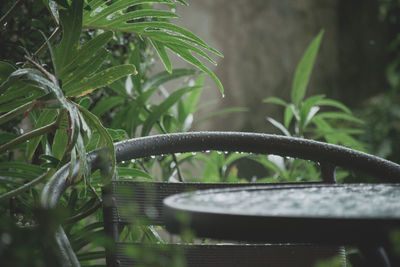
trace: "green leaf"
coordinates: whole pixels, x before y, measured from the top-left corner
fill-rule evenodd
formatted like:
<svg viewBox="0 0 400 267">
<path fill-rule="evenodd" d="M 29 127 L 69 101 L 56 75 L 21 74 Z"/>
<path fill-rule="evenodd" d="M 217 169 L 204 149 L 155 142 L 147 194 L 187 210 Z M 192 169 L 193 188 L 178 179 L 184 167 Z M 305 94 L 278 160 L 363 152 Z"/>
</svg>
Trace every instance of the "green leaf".
<svg viewBox="0 0 400 267">
<path fill-rule="evenodd" d="M 92 101 L 90 97 L 84 97 L 80 99 L 79 100 L 79 105 L 83 106 L 84 108 L 89 109 L 89 108 L 91 105 L 93 101 Z"/>
<path fill-rule="evenodd" d="M 127 135 L 126 131 L 122 129 L 109 129 L 108 127 L 107 131 L 111 137 L 113 142 L 116 142 L 124 140 Z"/>
<path fill-rule="evenodd" d="M 162 43 L 155 41 L 150 40 L 150 41 L 152 45 L 156 50 L 164 65 L 168 73 L 172 73 L 172 66 L 164 46 Z"/>
<path fill-rule="evenodd" d="M 184 49 L 177 47 L 169 46 L 170 49 L 179 56 L 180 56 L 184 59 L 189 63 L 195 66 L 203 71 L 209 75 L 215 82 L 218 86 L 220 90 L 221 95 L 224 96 L 224 89 L 222 84 L 216 75 L 200 61 L 195 57 L 191 54 L 191 52 L 186 49 Z"/>
<path fill-rule="evenodd" d="M 53 157 L 54 157 L 61 161 L 63 157 L 67 147 L 68 141 L 68 135 L 65 129 L 58 129 L 55 134 L 52 147 L 52 153 Z"/>
<path fill-rule="evenodd" d="M 290 132 L 286 129 L 284 125 L 283 125 L 279 122 L 269 117 L 266 119 L 273 125 L 277 128 L 285 135 L 290 137 L 291 136 Z"/>
<path fill-rule="evenodd" d="M 101 98 L 99 102 L 96 105 L 91 111 L 93 114 L 99 117 L 103 116 L 102 115 L 110 110 L 115 107 L 125 102 L 125 98 L 120 96 L 113 96 L 111 97 L 105 97 Z"/>
<path fill-rule="evenodd" d="M 289 129 L 290 124 L 294 115 L 293 110 L 292 104 L 287 106 L 286 107 L 284 113 L 284 125 L 286 129 Z"/>
<path fill-rule="evenodd" d="M 282 169 L 277 165 L 268 159 L 266 156 L 262 155 L 256 156 L 258 155 L 251 157 L 251 159 L 259 163 L 265 167 L 267 169 L 271 170 L 277 174 L 283 177 L 285 177 L 285 170 Z"/>
<path fill-rule="evenodd" d="M 365 123 L 361 120 L 352 115 L 340 112 L 324 112 L 314 116 L 320 119 L 340 119 L 355 122 L 361 124 Z"/>
<path fill-rule="evenodd" d="M 126 13 L 118 16 L 118 17 L 111 19 L 108 23 L 108 27 L 110 27 L 116 25 L 122 25 L 129 21 L 146 18 L 176 18 L 180 17 L 176 14 L 172 12 L 159 10 L 147 9 L 140 9 L 142 10 L 137 10 Z"/>
<path fill-rule="evenodd" d="M 57 111 L 52 109 L 45 109 L 40 115 L 35 125 L 34 129 L 38 129 L 39 128 L 47 125 L 53 122 L 55 118 L 57 115 Z M 32 139 L 31 139 L 27 145 L 26 151 L 26 155 L 29 160 L 31 160 L 36 149 L 39 144 L 42 137 L 43 136 L 39 136 Z"/>
<path fill-rule="evenodd" d="M 16 68 L 12 65 L 6 62 L 2 61 L 0 61 L 0 85 L 4 83 L 8 78 L 10 74 L 16 70 Z"/>
<path fill-rule="evenodd" d="M 318 112 L 319 108 L 316 104 L 322 99 L 324 98 L 324 95 L 316 95 L 306 99 L 306 100 L 301 103 L 300 112 L 300 119 L 299 124 L 302 131 L 307 124 L 317 112 Z"/>
<path fill-rule="evenodd" d="M 103 48 L 95 52 L 95 53 L 91 59 L 84 63 L 73 71 L 74 72 L 69 73 L 67 77 L 63 79 L 63 90 L 67 92 L 76 88 L 77 84 L 81 83 L 84 79 L 88 79 L 89 76 L 97 72 L 108 58 L 109 58 L 109 54 L 106 49 Z"/>
<path fill-rule="evenodd" d="M 102 124 L 98 117 L 83 107 L 76 104 L 78 108 L 87 121 L 90 122 L 100 135 L 100 144 L 98 145 L 104 146 L 107 150 L 107 155 L 103 155 L 105 162 L 106 162 L 110 163 L 111 169 L 108 175 L 114 175 L 116 166 L 116 160 L 115 156 L 114 145 L 111 137 L 107 130 Z M 106 177 L 110 179 L 112 178 L 110 177 Z"/>
<path fill-rule="evenodd" d="M 320 32 L 311 43 L 306 50 L 299 64 L 296 69 L 291 91 L 291 97 L 292 103 L 294 103 L 296 107 L 298 107 L 305 94 L 311 73 L 314 65 L 315 59 L 319 49 L 321 41 L 324 32 L 322 29 Z"/>
<path fill-rule="evenodd" d="M 133 10 L 125 11 L 130 7 L 146 3 L 158 3 L 171 4 L 171 1 L 152 0 L 122 1 L 111 2 L 107 5 L 96 1 L 90 4 L 92 11 L 85 11 L 83 15 L 83 26 L 87 28 L 117 31 L 133 33 L 143 37 L 147 37 L 155 48 L 166 68 L 169 73 L 172 69 L 165 47 L 167 47 L 173 52 L 177 54 L 183 59 L 205 72 L 215 81 L 223 95 L 223 86 L 215 74 L 190 53 L 193 52 L 204 57 L 210 61 L 216 63 L 205 52 L 197 47 L 198 46 L 219 56 L 223 55 L 208 45 L 202 40 L 190 31 L 166 21 L 165 17 L 176 17 L 174 13 L 157 10 Z M 146 17 L 145 21 L 132 21 L 133 19 Z"/>
<path fill-rule="evenodd" d="M 15 161 L 10 161 L 8 162 L 0 162 L 0 170 L 12 170 L 15 172 L 27 173 L 31 175 L 33 175 L 34 178 L 39 175 L 40 175 L 45 171 L 37 165 L 29 164 L 23 162 Z"/>
<path fill-rule="evenodd" d="M 96 89 L 110 84 L 117 80 L 130 74 L 135 74 L 136 72 L 134 65 L 126 64 L 128 65 L 124 65 L 116 66 L 112 67 L 100 72 L 89 78 L 85 78 L 79 83 L 75 84 L 74 88 L 68 88 L 67 92 L 67 96 L 80 96 L 85 95 Z"/>
<path fill-rule="evenodd" d="M 68 8 L 68 5 L 64 5 L 66 4 L 66 0 L 58 0 L 52 1 L 54 0 L 49 0 L 48 2 L 44 1 L 46 4 L 46 6 L 50 12 L 50 13 L 52 16 L 57 25 L 60 23 L 59 12 L 57 4 L 58 3 L 63 6 L 63 7 Z"/>
<path fill-rule="evenodd" d="M 160 85 L 172 80 L 187 76 L 199 74 L 199 71 L 192 69 L 175 69 L 170 73 L 166 71 L 161 72 L 154 75 L 145 82 L 143 86 L 143 91 L 147 91 L 148 89 L 156 87 L 158 88 Z"/>
<path fill-rule="evenodd" d="M 317 102 L 318 105 L 326 106 L 330 106 L 338 108 L 345 112 L 349 114 L 351 114 L 351 110 L 348 108 L 343 104 L 335 100 L 324 98 L 326 99 L 322 99 Z"/>
<path fill-rule="evenodd" d="M 271 103 L 281 105 L 285 107 L 288 105 L 285 101 L 279 98 L 274 97 L 271 97 L 263 99 L 263 102 L 266 103 Z"/>
<path fill-rule="evenodd" d="M 78 43 L 79 39 L 82 29 L 82 20 L 83 0 L 73 0 L 71 6 L 67 9 L 62 9 L 59 11 L 61 23 L 63 31 L 63 35 L 61 41 L 55 48 L 55 57 L 57 69 L 63 69 L 63 66 L 66 66 L 70 59 L 76 55 L 77 51 Z"/>
<path fill-rule="evenodd" d="M 200 87 L 186 87 L 178 90 L 174 92 L 151 112 L 145 122 L 144 122 L 141 135 L 144 136 L 148 135 L 150 131 L 154 124 L 155 123 L 161 118 L 161 116 L 167 112 L 169 108 L 171 108 L 182 96 L 190 91 Z"/>
<path fill-rule="evenodd" d="M 139 169 L 130 167 L 118 167 L 117 169 L 119 178 L 135 178 L 140 177 L 145 178 L 150 180 L 154 180 L 152 176 L 151 176 L 147 173 Z"/>
<path fill-rule="evenodd" d="M 200 88 L 189 93 L 185 101 L 184 102 L 185 107 L 185 111 L 187 114 L 191 114 L 195 112 L 202 90 Z M 196 81 L 195 82 L 194 86 L 204 87 L 204 75 L 200 75 Z"/>
<path fill-rule="evenodd" d="M 105 251 L 93 251 L 91 252 L 85 252 L 77 254 L 77 257 L 80 262 L 82 261 L 86 261 L 100 259 L 104 259 L 106 256 Z M 90 266 L 92 266 L 91 264 Z"/>
<path fill-rule="evenodd" d="M 77 68 L 82 67 L 83 64 L 87 63 L 92 64 L 92 59 L 94 52 L 99 50 L 107 44 L 111 40 L 113 36 L 113 32 L 105 32 L 92 39 L 85 43 L 85 45 L 81 47 L 78 46 L 75 56 L 71 58 L 67 61 L 65 66 L 60 66 L 58 70 L 58 76 L 62 79 L 68 75 Z"/>
</svg>

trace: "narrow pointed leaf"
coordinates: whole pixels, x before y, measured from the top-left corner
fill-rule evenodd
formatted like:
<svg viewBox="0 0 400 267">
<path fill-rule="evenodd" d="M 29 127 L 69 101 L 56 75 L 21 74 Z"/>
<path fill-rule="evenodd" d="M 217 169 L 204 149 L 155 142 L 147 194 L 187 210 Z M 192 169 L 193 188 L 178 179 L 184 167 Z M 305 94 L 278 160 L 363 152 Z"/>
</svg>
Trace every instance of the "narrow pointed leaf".
<svg viewBox="0 0 400 267">
<path fill-rule="evenodd" d="M 289 129 L 290 124 L 294 115 L 293 110 L 291 107 L 292 106 L 287 105 L 289 106 L 286 106 L 284 113 L 284 125 L 286 129 Z"/>
<path fill-rule="evenodd" d="M 77 52 L 74 57 L 69 59 L 67 64 L 60 69 L 58 69 L 59 73 L 59 77 L 62 78 L 84 63 L 91 59 L 94 54 L 94 52 L 100 49 L 110 41 L 114 33 L 108 31 L 103 33 L 88 41 L 85 45 L 81 47 L 77 47 Z"/>
<path fill-rule="evenodd" d="M 279 98 L 275 97 L 271 97 L 263 99 L 263 102 L 266 103 L 271 103 L 280 105 L 284 106 L 284 107 L 288 105 L 285 101 Z"/>
<path fill-rule="evenodd" d="M 285 125 L 283 125 L 277 121 L 269 117 L 266 119 L 277 128 L 285 135 L 290 137 L 291 135 L 288 130 L 283 126 Z"/>
<path fill-rule="evenodd" d="M 98 117 L 86 109 L 81 106 L 77 105 L 78 108 L 81 112 L 87 121 L 92 124 L 92 126 L 96 129 L 100 136 L 100 140 L 101 140 L 100 146 L 104 146 L 107 150 L 107 156 L 106 154 L 107 159 L 106 159 L 110 164 L 111 169 L 109 175 L 113 175 L 115 173 L 116 161 L 114 147 L 114 145 L 111 137 L 107 130 L 102 124 L 98 118 Z M 111 179 L 111 176 L 106 178 Z"/>
<path fill-rule="evenodd" d="M 222 84 L 216 75 L 208 68 L 188 51 L 184 49 L 180 49 L 176 47 L 168 47 L 175 53 L 180 56 L 188 62 L 197 67 L 209 75 L 215 82 L 216 83 L 220 90 L 221 95 L 224 96 L 224 89 Z"/>
<path fill-rule="evenodd" d="M 152 46 L 154 47 L 163 63 L 168 73 L 172 73 L 172 66 L 166 51 L 164 45 L 156 41 L 151 41 Z"/>
<path fill-rule="evenodd" d="M 301 60 L 296 69 L 291 92 L 291 97 L 292 103 L 294 103 L 296 107 L 298 107 L 306 92 L 307 87 L 311 74 L 314 64 L 316 56 L 318 52 L 324 31 L 322 29 L 320 32 L 311 43 L 306 50 Z"/>
<path fill-rule="evenodd" d="M 351 114 L 351 110 L 348 108 L 343 104 L 335 100 L 324 98 L 326 99 L 322 99 L 317 102 L 318 105 L 329 106 L 335 107 L 340 109 L 345 112 L 349 114 Z"/>
<path fill-rule="evenodd" d="M 57 111 L 52 109 L 45 109 L 40 115 L 35 125 L 34 129 L 37 129 L 44 126 L 49 124 L 54 121 L 54 120 L 57 115 Z M 36 149 L 39 144 L 42 137 L 40 136 L 34 138 L 30 140 L 27 146 L 26 153 L 27 159 L 31 160 Z"/>
<path fill-rule="evenodd" d="M 0 85 L 7 80 L 10 74 L 16 70 L 16 68 L 12 65 L 6 62 L 2 61 L 0 61 Z"/>
<path fill-rule="evenodd" d="M 63 66 L 67 65 L 68 61 L 75 56 L 77 49 L 78 43 L 82 28 L 82 20 L 83 0 L 73 0 L 71 5 L 68 9 L 59 11 L 61 23 L 63 27 L 63 35 L 61 41 L 55 48 L 55 57 L 57 69 L 63 69 Z"/>
<path fill-rule="evenodd" d="M 79 83 L 75 85 L 75 88 L 71 88 L 67 93 L 67 96 L 81 96 L 85 95 L 98 88 L 108 85 L 117 80 L 130 74 L 135 74 L 136 72 L 134 65 L 121 65 L 112 67 L 100 72 L 89 78 L 84 79 Z"/>
<path fill-rule="evenodd" d="M 110 110 L 115 107 L 125 102 L 125 97 L 115 96 L 114 97 L 102 98 L 91 111 L 93 114 L 99 117 L 103 116 L 102 115 Z"/>
<path fill-rule="evenodd" d="M 67 147 L 68 141 L 68 135 L 65 129 L 58 129 L 54 137 L 52 148 L 52 153 L 53 157 L 54 157 L 61 161 L 63 157 Z"/>
<path fill-rule="evenodd" d="M 76 88 L 77 84 L 81 83 L 84 79 L 88 79 L 88 77 L 97 71 L 103 64 L 105 60 L 109 57 L 109 53 L 104 49 L 101 49 L 95 53 L 91 59 L 91 60 L 86 62 L 77 68 L 72 72 L 68 73 L 68 76 L 63 79 L 63 89 L 66 93 L 67 92 Z"/>
<path fill-rule="evenodd" d="M 180 78 L 186 76 L 195 75 L 200 73 L 199 71 L 192 69 L 174 69 L 171 74 L 166 71 L 161 72 L 153 76 L 147 80 L 143 86 L 143 91 L 146 91 L 151 88 L 160 86 L 160 85 L 172 80 Z"/>
<path fill-rule="evenodd" d="M 143 125 L 142 132 L 142 136 L 145 136 L 149 134 L 151 129 L 156 121 L 160 119 L 162 115 L 164 115 L 168 110 L 170 108 L 185 94 L 194 89 L 198 88 L 200 87 L 187 87 L 178 90 L 169 95 L 170 96 L 159 105 L 151 112 L 146 120 Z"/>
<path fill-rule="evenodd" d="M 139 169 L 128 167 L 118 167 L 117 169 L 119 178 L 139 178 L 137 177 L 145 178 L 150 180 L 154 180 L 152 176 L 151 176 L 147 173 Z"/>
</svg>

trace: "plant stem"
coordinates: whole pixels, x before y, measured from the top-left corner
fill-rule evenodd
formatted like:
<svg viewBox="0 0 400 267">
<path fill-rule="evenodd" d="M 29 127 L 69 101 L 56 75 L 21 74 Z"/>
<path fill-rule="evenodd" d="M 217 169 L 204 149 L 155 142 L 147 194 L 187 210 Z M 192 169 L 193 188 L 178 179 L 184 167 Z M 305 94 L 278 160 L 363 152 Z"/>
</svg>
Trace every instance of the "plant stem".
<svg viewBox="0 0 400 267">
<path fill-rule="evenodd" d="M 13 14 L 17 9 L 17 8 L 22 2 L 22 0 L 17 0 L 14 4 L 7 12 L 4 16 L 0 18 L 0 27 L 3 27 L 6 22 L 11 18 Z"/>
<path fill-rule="evenodd" d="M 1 195 L 0 196 L 0 201 L 11 198 L 11 197 L 15 196 L 20 193 L 29 189 L 39 183 L 46 178 L 48 173 L 44 173 L 46 174 L 43 174 L 31 181 L 16 189 L 10 191 Z"/>
<path fill-rule="evenodd" d="M 27 109 L 31 108 L 35 103 L 35 101 L 31 101 L 1 116 L 0 117 L 0 125 L 14 118 L 19 115 L 24 113 Z"/>
<path fill-rule="evenodd" d="M 182 174 L 181 173 L 178 163 L 178 161 L 175 154 L 172 154 L 173 160 L 174 161 L 178 176 L 178 180 L 181 182 L 183 182 Z M 163 126 L 161 124 L 159 120 L 157 120 L 157 123 L 163 133 L 163 134 L 167 134 L 167 132 Z M 145 106 L 144 105 L 144 109 L 149 113 L 151 113 L 149 109 Z"/>
<path fill-rule="evenodd" d="M 59 26 L 58 26 L 51 35 L 48 39 L 48 42 L 51 43 L 52 43 L 61 31 L 61 27 Z M 47 42 L 44 42 L 41 46 L 34 54 L 34 56 L 38 57 L 42 55 L 46 50 L 47 44 Z"/>
<path fill-rule="evenodd" d="M 18 137 L 7 143 L 1 146 L 0 147 L 0 154 L 7 151 L 9 149 L 13 147 L 23 143 L 28 140 L 33 138 L 44 134 L 53 130 L 57 127 L 58 121 L 56 121 L 52 123 L 42 127 L 38 128 Z"/>
<path fill-rule="evenodd" d="M 54 75 L 50 73 L 46 70 L 43 67 L 33 60 L 26 56 L 24 56 L 25 59 L 33 65 L 41 72 L 52 82 L 57 85 L 58 84 L 57 80 Z"/>
</svg>

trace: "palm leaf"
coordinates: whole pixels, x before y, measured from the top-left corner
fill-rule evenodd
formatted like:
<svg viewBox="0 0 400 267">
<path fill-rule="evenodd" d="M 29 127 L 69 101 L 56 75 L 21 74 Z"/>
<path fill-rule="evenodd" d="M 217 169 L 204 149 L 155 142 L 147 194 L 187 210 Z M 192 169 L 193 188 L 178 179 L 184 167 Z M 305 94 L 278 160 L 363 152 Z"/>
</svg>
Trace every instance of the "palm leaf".
<svg viewBox="0 0 400 267">
<path fill-rule="evenodd" d="M 173 12 L 148 9 L 127 10 L 142 4 L 151 3 L 156 3 L 167 4 L 174 7 L 174 1 L 170 0 L 140 0 L 132 1 L 124 0 L 114 1 L 110 3 L 107 1 L 98 1 L 89 2 L 90 10 L 83 11 L 83 28 L 98 29 L 131 33 L 148 38 L 155 49 L 168 72 L 172 71 L 171 63 L 166 52 L 165 48 L 169 48 L 172 52 L 178 55 L 183 59 L 206 73 L 214 80 L 220 89 L 222 95 L 223 93 L 223 88 L 222 84 L 214 73 L 192 54 L 199 55 L 214 63 L 216 62 L 198 47 L 222 57 L 222 54 L 210 46 L 200 38 L 188 30 L 166 21 L 166 19 L 178 17 Z M 186 5 L 185 1 L 177 1 L 180 3 Z"/>
</svg>

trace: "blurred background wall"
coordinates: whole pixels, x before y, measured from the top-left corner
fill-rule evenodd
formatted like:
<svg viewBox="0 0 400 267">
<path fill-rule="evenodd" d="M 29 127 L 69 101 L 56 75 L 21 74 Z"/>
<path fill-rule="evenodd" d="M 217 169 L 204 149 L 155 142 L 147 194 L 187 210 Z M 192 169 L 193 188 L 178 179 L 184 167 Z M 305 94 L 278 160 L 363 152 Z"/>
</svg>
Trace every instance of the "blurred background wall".
<svg viewBox="0 0 400 267">
<path fill-rule="evenodd" d="M 386 51 L 389 32 L 384 24 L 379 21 L 379 1 L 371 0 L 295 0 L 187 0 L 190 6 L 177 11 L 183 18 L 178 23 L 197 34 L 204 40 L 224 54 L 224 58 L 217 58 L 218 66 L 213 69 L 224 85 L 226 97 L 222 98 L 215 84 L 209 78 L 207 82 L 208 88 L 203 91 L 203 101 L 216 100 L 217 104 L 207 111 L 236 106 L 245 107 L 250 111 L 243 113 L 235 113 L 216 118 L 199 125 L 198 129 L 217 130 L 242 130 L 264 132 L 273 132 L 274 130 L 265 119 L 267 115 L 280 120 L 281 109 L 273 104 L 263 104 L 262 99 L 272 96 L 280 97 L 289 101 L 290 90 L 295 69 L 307 46 L 322 28 L 325 33 L 308 89 L 308 94 L 321 93 L 343 102 L 352 107 L 357 107 L 369 96 L 386 88 L 384 70 L 388 60 Z M 180 60 L 176 60 L 175 66 L 186 66 Z"/>
</svg>

